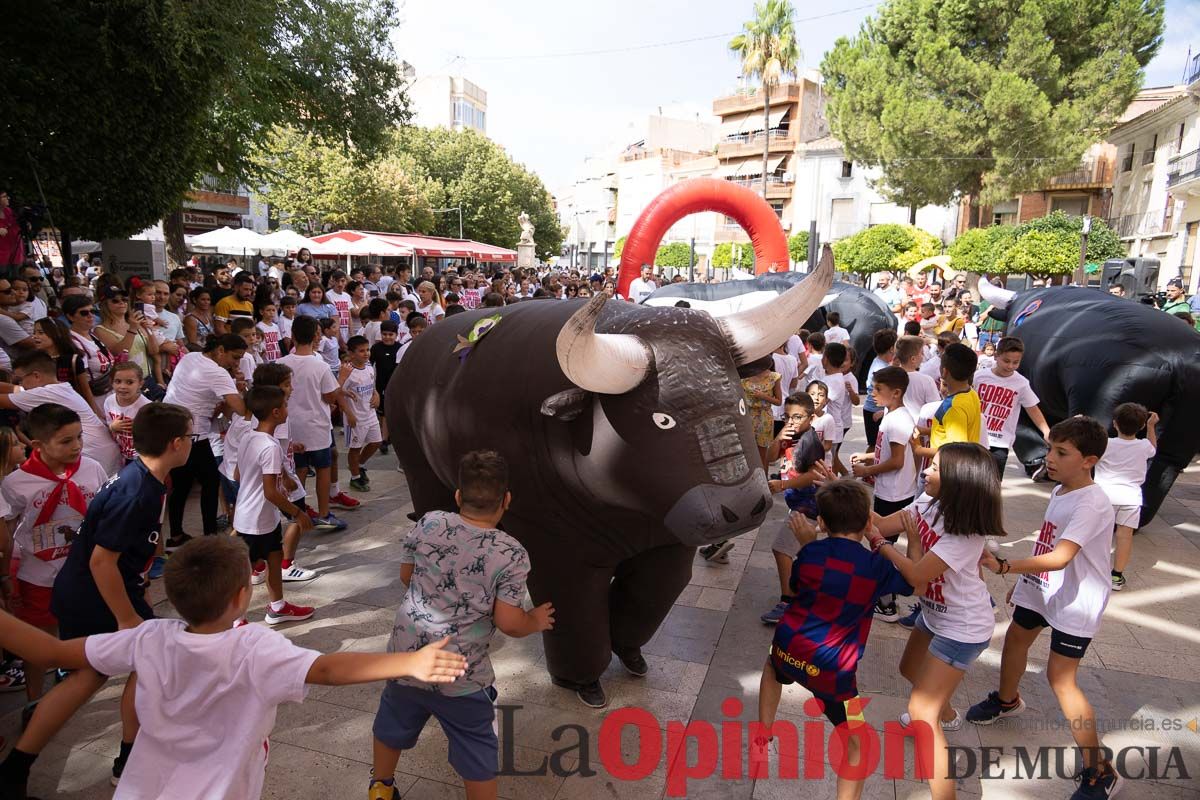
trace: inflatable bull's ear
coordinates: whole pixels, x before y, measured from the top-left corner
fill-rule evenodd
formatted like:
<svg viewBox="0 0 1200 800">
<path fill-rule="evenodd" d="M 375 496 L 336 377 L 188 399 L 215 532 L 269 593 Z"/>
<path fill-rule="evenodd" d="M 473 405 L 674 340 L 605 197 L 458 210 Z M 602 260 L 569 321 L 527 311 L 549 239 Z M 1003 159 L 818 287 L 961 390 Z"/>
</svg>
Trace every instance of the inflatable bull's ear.
<svg viewBox="0 0 1200 800">
<path fill-rule="evenodd" d="M 804 280 L 775 299 L 756 307 L 718 318 L 718 323 L 724 331 L 729 342 L 733 359 L 739 366 L 752 362 L 773 352 L 793 334 L 819 308 L 832 284 L 834 272 L 834 260 L 831 247 L 825 244 L 817 269 Z"/>
<path fill-rule="evenodd" d="M 556 350 L 559 365 L 568 379 L 581 389 L 601 394 L 623 394 L 638 386 L 650 372 L 653 361 L 652 351 L 639 337 L 627 334 L 602 334 L 595 331 L 596 322 L 607 299 L 606 293 L 599 293 L 568 320 L 557 337 Z"/>
</svg>

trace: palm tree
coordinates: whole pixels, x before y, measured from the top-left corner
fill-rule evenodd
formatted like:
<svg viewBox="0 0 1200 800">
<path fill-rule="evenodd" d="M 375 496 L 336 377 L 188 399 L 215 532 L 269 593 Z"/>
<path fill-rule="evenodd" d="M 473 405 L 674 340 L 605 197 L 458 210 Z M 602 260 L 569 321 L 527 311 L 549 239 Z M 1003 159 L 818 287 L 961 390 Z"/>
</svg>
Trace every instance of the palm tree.
<svg viewBox="0 0 1200 800">
<path fill-rule="evenodd" d="M 755 19 L 744 23 L 743 31 L 730 41 L 729 48 L 740 56 L 743 75 L 761 81 L 764 98 L 764 141 L 762 183 L 764 201 L 766 197 L 770 126 L 769 115 L 771 90 L 779 86 L 785 77 L 794 77 L 802 55 L 796 41 L 794 27 L 794 8 L 789 0 L 763 0 L 755 3 Z"/>
</svg>

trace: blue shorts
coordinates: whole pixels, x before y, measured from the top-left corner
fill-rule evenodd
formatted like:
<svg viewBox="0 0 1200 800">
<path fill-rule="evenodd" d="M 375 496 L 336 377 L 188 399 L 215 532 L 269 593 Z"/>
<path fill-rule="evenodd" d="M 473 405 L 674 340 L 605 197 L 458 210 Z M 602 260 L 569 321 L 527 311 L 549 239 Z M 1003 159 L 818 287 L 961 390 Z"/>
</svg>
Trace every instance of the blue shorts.
<svg viewBox="0 0 1200 800">
<path fill-rule="evenodd" d="M 987 649 L 990 642 L 986 641 L 981 643 L 964 643 L 933 633 L 926 623 L 921 613 L 916 618 L 914 628 L 931 637 L 929 648 L 930 654 L 956 669 L 966 671 L 979 655 Z"/>
<path fill-rule="evenodd" d="M 236 505 L 236 501 L 239 489 L 239 482 L 227 478 L 224 474 L 220 474 L 220 480 L 223 492 L 226 502 L 232 505 Z"/>
<path fill-rule="evenodd" d="M 296 452 L 294 455 L 295 466 L 298 470 L 302 468 L 315 470 L 332 467 L 332 450 L 330 446 L 319 450 Z"/>
<path fill-rule="evenodd" d="M 437 719 L 448 740 L 448 761 L 464 781 L 488 781 L 496 777 L 498 763 L 498 738 L 494 728 L 495 712 L 493 704 L 496 694 L 493 688 L 458 697 L 448 697 L 429 690 L 389 682 L 384 689 L 373 727 L 373 736 L 389 748 L 405 751 L 414 747 L 422 730 L 431 715 Z"/>
</svg>

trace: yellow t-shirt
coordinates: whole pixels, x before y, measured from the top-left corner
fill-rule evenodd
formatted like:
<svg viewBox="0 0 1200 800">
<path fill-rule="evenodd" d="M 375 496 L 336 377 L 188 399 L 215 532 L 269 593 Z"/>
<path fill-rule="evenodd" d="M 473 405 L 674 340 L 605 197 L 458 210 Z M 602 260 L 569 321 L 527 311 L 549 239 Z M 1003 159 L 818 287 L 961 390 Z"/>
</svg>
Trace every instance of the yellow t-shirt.
<svg viewBox="0 0 1200 800">
<path fill-rule="evenodd" d="M 946 397 L 936 411 L 931 422 L 930 437 L 930 445 L 935 451 L 943 445 L 954 442 L 966 442 L 979 443 L 981 428 L 981 403 L 977 393 L 973 388 Z"/>
<path fill-rule="evenodd" d="M 217 304 L 214 310 L 214 316 L 224 322 L 229 323 L 233 318 L 241 316 L 253 318 L 254 310 L 252 302 L 247 300 L 238 300 L 235 295 L 230 295 L 221 299 Z"/>
</svg>

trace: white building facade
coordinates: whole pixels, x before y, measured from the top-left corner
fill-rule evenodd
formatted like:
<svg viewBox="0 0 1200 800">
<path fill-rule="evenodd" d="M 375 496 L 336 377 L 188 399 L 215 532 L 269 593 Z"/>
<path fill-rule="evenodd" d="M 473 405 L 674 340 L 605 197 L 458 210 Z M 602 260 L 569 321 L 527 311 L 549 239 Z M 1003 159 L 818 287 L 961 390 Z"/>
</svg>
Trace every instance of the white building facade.
<svg viewBox="0 0 1200 800">
<path fill-rule="evenodd" d="M 1197 242 L 1200 237 L 1200 57 L 1190 64 L 1188 84 L 1141 92 L 1139 99 L 1146 98 L 1150 108 L 1118 125 L 1107 139 L 1118 147 L 1117 172 L 1114 182 L 1110 224 L 1126 244 L 1131 257 L 1155 258 L 1159 260 L 1158 286 L 1161 291 L 1172 278 L 1181 278 L 1189 296 L 1200 290 L 1200 267 Z"/>
</svg>

